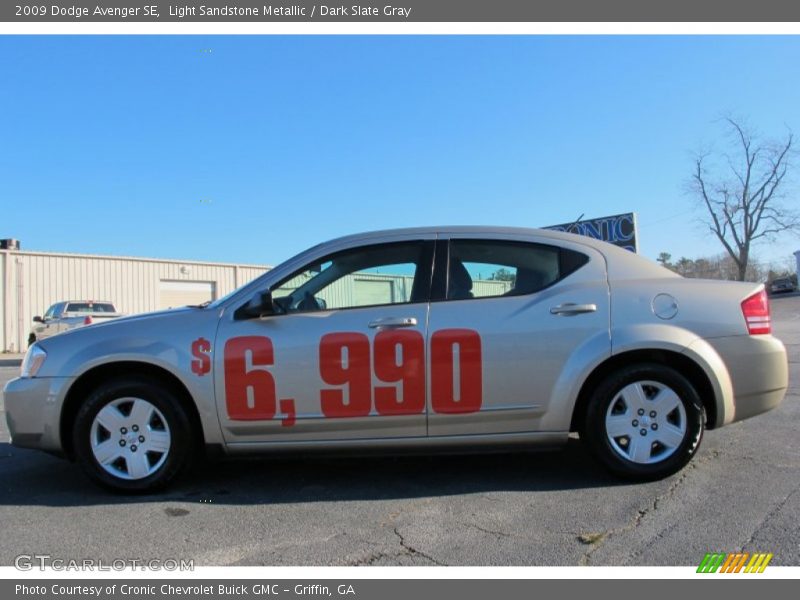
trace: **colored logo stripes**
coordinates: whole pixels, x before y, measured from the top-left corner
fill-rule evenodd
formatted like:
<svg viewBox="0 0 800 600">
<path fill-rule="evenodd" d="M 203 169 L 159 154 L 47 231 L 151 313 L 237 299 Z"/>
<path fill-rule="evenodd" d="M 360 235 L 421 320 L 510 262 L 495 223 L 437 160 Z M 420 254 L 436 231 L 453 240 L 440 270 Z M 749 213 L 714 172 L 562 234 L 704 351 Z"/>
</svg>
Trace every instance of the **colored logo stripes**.
<svg viewBox="0 0 800 600">
<path fill-rule="evenodd" d="M 697 573 L 736 573 L 742 572 L 747 573 L 763 573 L 769 563 L 773 557 L 773 553 L 756 553 L 752 554 L 746 553 L 707 553 L 697 569 Z"/>
</svg>

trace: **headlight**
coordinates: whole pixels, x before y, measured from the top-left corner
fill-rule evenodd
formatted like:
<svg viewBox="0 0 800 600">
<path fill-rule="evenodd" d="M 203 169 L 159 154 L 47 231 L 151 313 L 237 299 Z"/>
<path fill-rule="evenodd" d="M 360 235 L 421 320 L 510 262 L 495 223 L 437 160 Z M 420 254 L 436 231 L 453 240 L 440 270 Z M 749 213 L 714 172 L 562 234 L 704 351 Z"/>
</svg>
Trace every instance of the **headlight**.
<svg viewBox="0 0 800 600">
<path fill-rule="evenodd" d="M 43 364 L 48 354 L 37 344 L 35 343 L 29 347 L 22 363 L 20 376 L 23 378 L 28 378 L 35 377 L 37 373 Z"/>
</svg>

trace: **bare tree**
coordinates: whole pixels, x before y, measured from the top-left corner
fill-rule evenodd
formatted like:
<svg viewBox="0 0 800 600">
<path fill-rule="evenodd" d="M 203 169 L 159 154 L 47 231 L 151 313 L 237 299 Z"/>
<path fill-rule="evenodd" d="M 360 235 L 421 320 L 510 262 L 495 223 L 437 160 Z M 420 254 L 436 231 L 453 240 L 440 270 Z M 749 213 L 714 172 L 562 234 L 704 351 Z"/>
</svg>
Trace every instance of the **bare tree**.
<svg viewBox="0 0 800 600">
<path fill-rule="evenodd" d="M 710 154 L 702 154 L 696 158 L 691 188 L 701 200 L 709 216 L 704 221 L 720 241 L 736 265 L 738 280 L 745 281 L 753 243 L 761 239 L 772 239 L 777 233 L 800 229 L 800 216 L 794 211 L 787 209 L 782 203 L 794 137 L 790 131 L 784 140 L 778 142 L 760 141 L 738 122 L 731 118 L 726 118 L 734 141 L 735 155 L 724 154 L 726 168 L 714 169 L 710 164 Z"/>
</svg>

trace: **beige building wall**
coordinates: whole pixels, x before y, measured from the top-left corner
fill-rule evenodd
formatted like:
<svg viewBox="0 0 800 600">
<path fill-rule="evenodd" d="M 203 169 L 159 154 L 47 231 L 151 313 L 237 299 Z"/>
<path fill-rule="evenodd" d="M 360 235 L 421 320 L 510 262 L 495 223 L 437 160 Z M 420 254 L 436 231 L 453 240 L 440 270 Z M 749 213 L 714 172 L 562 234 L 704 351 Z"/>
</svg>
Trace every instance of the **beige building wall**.
<svg viewBox="0 0 800 600">
<path fill-rule="evenodd" d="M 42 314 L 55 302 L 66 300 L 111 300 L 120 312 L 133 314 L 158 310 L 162 296 L 162 282 L 191 282 L 211 284 L 215 297 L 220 297 L 241 286 L 269 270 L 267 266 L 139 258 L 1 250 L 0 255 L 0 350 L 7 352 L 25 352 L 33 316 Z"/>
<path fill-rule="evenodd" d="M 0 350 L 6 352 L 24 352 L 27 347 L 33 317 L 44 313 L 54 303 L 66 300 L 82 300 L 111 301 L 119 311 L 125 314 L 137 314 L 221 297 L 268 271 L 270 267 L 265 266 L 123 257 L 0 250 Z M 331 307 L 357 305 L 356 297 L 362 298 L 360 303 L 386 303 L 402 301 L 408 297 L 412 281 L 410 277 L 361 273 L 345 277 L 333 284 L 321 294 Z M 500 281 L 474 281 L 473 292 L 478 296 L 503 294 L 510 289 L 511 283 Z"/>
</svg>

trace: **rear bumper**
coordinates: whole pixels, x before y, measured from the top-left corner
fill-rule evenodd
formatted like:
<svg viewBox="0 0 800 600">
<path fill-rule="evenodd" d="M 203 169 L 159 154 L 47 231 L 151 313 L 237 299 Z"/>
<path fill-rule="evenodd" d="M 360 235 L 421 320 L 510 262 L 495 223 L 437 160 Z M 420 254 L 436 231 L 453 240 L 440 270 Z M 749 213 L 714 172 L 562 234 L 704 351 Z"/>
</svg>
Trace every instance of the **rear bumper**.
<svg viewBox="0 0 800 600">
<path fill-rule="evenodd" d="M 734 399 L 734 413 L 732 421 L 740 421 L 770 410 L 778 406 L 785 395 L 788 385 L 788 366 L 786 350 L 782 342 L 771 335 L 760 335 L 754 336 L 745 335 L 711 339 L 706 340 L 717 352 L 727 367 L 732 383 Z"/>
<path fill-rule="evenodd" d="M 12 444 L 20 447 L 40 449 L 52 452 L 62 452 L 62 446 L 60 436 L 60 417 L 64 394 L 73 378 L 36 378 L 17 378 L 8 382 L 3 391 L 4 407 Z"/>
</svg>

